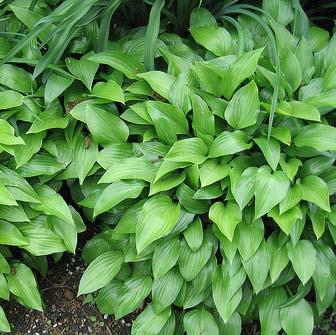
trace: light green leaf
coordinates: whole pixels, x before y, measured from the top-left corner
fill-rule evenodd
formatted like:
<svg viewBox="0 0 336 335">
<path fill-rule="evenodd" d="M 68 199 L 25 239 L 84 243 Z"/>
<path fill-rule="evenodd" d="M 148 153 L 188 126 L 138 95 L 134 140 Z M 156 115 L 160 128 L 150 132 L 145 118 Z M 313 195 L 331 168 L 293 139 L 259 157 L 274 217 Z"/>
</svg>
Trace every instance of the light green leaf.
<svg viewBox="0 0 336 335">
<path fill-rule="evenodd" d="M 200 164 L 205 161 L 207 152 L 207 147 L 205 143 L 202 139 L 198 138 L 187 138 L 189 139 L 180 140 L 174 143 L 167 154 L 163 159 L 173 162 L 186 162 L 196 164 Z"/>
<path fill-rule="evenodd" d="M 14 130 L 13 128 L 6 120 L 0 119 L 0 144 L 7 145 L 23 145 L 25 144 L 21 137 L 18 137 L 14 135 Z"/>
<path fill-rule="evenodd" d="M 211 313 L 202 308 L 203 309 L 194 309 L 185 314 L 183 318 L 183 324 L 186 331 L 188 335 L 194 335 L 198 334 L 207 335 L 219 335 L 219 330 L 218 326 Z"/>
<path fill-rule="evenodd" d="M 289 235 L 292 229 L 292 227 L 297 221 L 298 220 L 302 219 L 302 213 L 299 207 L 297 206 L 296 206 L 289 209 L 284 213 L 280 214 L 279 211 L 278 207 L 275 207 L 269 211 L 268 216 L 272 218 L 278 225 L 281 229 L 282 231 Z"/>
<path fill-rule="evenodd" d="M 106 82 L 99 82 L 95 84 L 90 95 L 89 96 L 105 99 L 112 101 L 124 103 L 125 100 L 123 91 L 119 84 L 113 80 L 109 80 Z"/>
<path fill-rule="evenodd" d="M 226 164 L 221 164 L 215 159 L 209 159 L 204 162 L 200 167 L 200 175 L 201 187 L 204 187 L 212 184 L 223 179 L 227 176 L 228 176 L 230 169 L 228 165 Z"/>
<path fill-rule="evenodd" d="M 175 79 L 174 77 L 164 72 L 160 71 L 148 71 L 150 72 L 143 73 L 138 75 L 138 77 L 145 80 L 151 87 L 157 93 L 164 98 L 169 99 L 169 94 Z"/>
<path fill-rule="evenodd" d="M 260 105 L 257 86 L 253 80 L 250 83 L 244 86 L 237 91 L 229 102 L 227 107 L 225 111 L 225 118 L 232 127 L 236 129 L 240 129 L 248 127 L 254 125 L 257 121 L 259 110 L 259 105 Z"/>
<path fill-rule="evenodd" d="M 17 203 L 15 200 L 15 199 L 9 190 L 0 182 L 0 204 L 3 205 L 10 206 L 17 205 Z"/>
<path fill-rule="evenodd" d="M 268 140 L 265 138 L 258 138 L 254 139 L 255 142 L 259 147 L 263 153 L 266 160 L 273 170 L 274 171 L 275 171 L 278 165 L 280 159 L 280 155 L 281 149 L 279 143 L 276 139 L 271 138 Z"/>
<path fill-rule="evenodd" d="M 121 252 L 117 251 L 111 251 L 104 253 L 93 260 L 83 274 L 79 284 L 78 295 L 90 293 L 95 291 L 103 287 L 109 283 L 116 275 L 119 271 L 123 262 L 123 256 Z"/>
<path fill-rule="evenodd" d="M 172 173 L 150 185 L 150 189 L 149 196 L 153 195 L 157 193 L 169 190 L 175 188 L 181 184 L 182 183 L 183 183 L 186 177 L 186 173 L 183 171 L 180 173 L 176 172 Z"/>
<path fill-rule="evenodd" d="M 127 199 L 133 199 L 138 197 L 141 193 L 145 185 L 143 181 L 131 180 L 133 181 L 116 181 L 111 184 L 105 188 L 103 192 L 99 195 L 96 203 L 94 209 L 94 216 L 96 216 L 111 209 L 123 201 Z"/>
<path fill-rule="evenodd" d="M 28 244 L 28 242 L 25 238 L 21 233 L 19 229 L 14 225 L 6 221 L 0 220 L 0 244 L 18 246 L 23 246 Z"/>
<path fill-rule="evenodd" d="M 162 195 L 157 195 L 146 201 L 141 211 L 136 231 L 136 245 L 138 253 L 144 250 L 149 245 L 156 240 L 167 235 L 172 231 L 176 224 L 180 214 L 180 205 L 172 202 L 172 201 L 168 196 Z M 152 225 L 154 221 L 156 225 Z"/>
<path fill-rule="evenodd" d="M 5 64 L 0 66 L 0 84 L 13 90 L 20 92 L 27 93 L 31 93 L 36 84 L 32 77 L 32 75 L 23 69 L 17 66 L 10 64 Z"/>
<path fill-rule="evenodd" d="M 304 286 L 312 276 L 315 270 L 316 264 L 316 251 L 313 245 L 310 241 L 306 240 L 300 240 L 293 246 L 292 242 L 288 242 L 287 245 L 288 256 L 292 264 L 294 270 L 297 275 Z"/>
<path fill-rule="evenodd" d="M 302 299 L 302 300 L 295 304 L 285 308 L 280 308 L 280 313 L 281 325 L 287 335 L 298 335 L 296 334 L 305 335 L 310 335 L 313 333 L 314 323 L 314 318 L 312 309 L 309 304 L 306 300 Z"/>
<path fill-rule="evenodd" d="M 252 144 L 247 142 L 248 140 L 247 135 L 242 131 L 238 130 L 233 132 L 225 131 L 220 134 L 214 141 L 210 147 L 209 152 L 209 157 L 211 158 L 234 154 L 251 148 Z"/>
<path fill-rule="evenodd" d="M 20 106 L 24 103 L 23 102 L 24 96 L 21 94 L 15 91 L 11 90 L 0 91 L 0 110 L 8 109 Z"/>
<path fill-rule="evenodd" d="M 252 75 L 256 70 L 259 59 L 264 49 L 262 48 L 256 50 L 250 51 L 245 53 L 241 56 L 236 59 L 222 75 L 222 86 L 223 94 L 227 99 L 231 98 L 234 92 L 238 87 L 244 80 Z"/>
<path fill-rule="evenodd" d="M 324 180 L 319 177 L 311 175 L 304 178 L 301 184 L 302 190 L 302 199 L 310 202 L 314 203 L 324 210 L 330 212 L 329 192 L 328 185 L 324 181 Z"/>
<path fill-rule="evenodd" d="M 279 206 L 279 214 L 283 214 L 284 213 L 295 206 L 301 201 L 302 197 L 302 192 L 303 194 L 302 188 L 300 184 L 296 184 L 291 187 L 290 187 L 286 196 L 280 203 Z"/>
<path fill-rule="evenodd" d="M 242 221 L 242 213 L 238 205 L 234 203 L 229 203 L 225 206 L 222 202 L 216 202 L 210 207 L 209 214 L 209 218 L 217 225 L 219 229 L 223 234 L 226 237 L 232 242 L 233 237 L 236 226 Z"/>
<path fill-rule="evenodd" d="M 0 331 L 5 332 L 11 332 L 10 324 L 9 323 L 5 315 L 3 308 L 0 305 Z"/>
<path fill-rule="evenodd" d="M 332 150 L 336 150 L 336 128 L 328 125 L 315 123 L 306 126 L 300 129 L 294 139 L 295 145 L 299 147 L 308 146 L 316 149 L 321 151 Z"/>
<path fill-rule="evenodd" d="M 74 82 L 74 78 L 69 77 L 56 72 L 53 72 L 48 79 L 46 83 L 44 93 L 44 97 L 46 104 L 48 104 L 55 100 L 58 97 Z"/>
<path fill-rule="evenodd" d="M 189 225 L 187 229 L 183 231 L 183 234 L 186 241 L 190 248 L 195 253 L 202 244 L 203 240 L 203 227 L 201 219 L 199 217 L 195 217 L 197 218 Z"/>
<path fill-rule="evenodd" d="M 291 22 L 294 18 L 294 12 L 290 1 L 286 0 L 263 0 L 262 4 L 262 8 L 270 15 L 274 18 L 274 20 L 281 24 L 285 26 Z"/>
</svg>

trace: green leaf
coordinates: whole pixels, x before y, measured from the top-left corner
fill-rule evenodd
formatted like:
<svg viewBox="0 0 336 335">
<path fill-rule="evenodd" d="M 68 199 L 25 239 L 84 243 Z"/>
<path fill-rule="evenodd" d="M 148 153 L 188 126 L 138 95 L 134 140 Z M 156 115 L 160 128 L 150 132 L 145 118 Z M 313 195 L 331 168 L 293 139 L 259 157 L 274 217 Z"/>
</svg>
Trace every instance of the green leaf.
<svg viewBox="0 0 336 335">
<path fill-rule="evenodd" d="M 89 55 L 85 55 L 79 60 L 72 58 L 67 58 L 65 59 L 65 63 L 69 71 L 76 77 L 90 90 L 91 90 L 92 84 L 96 73 L 98 69 L 99 65 L 94 62 L 87 59 Z"/>
<path fill-rule="evenodd" d="M 146 201 L 141 211 L 136 231 L 136 245 L 138 253 L 144 250 L 149 245 L 156 240 L 167 235 L 172 231 L 176 224 L 180 214 L 180 208 L 179 204 L 175 204 L 168 196 L 162 195 L 157 195 Z M 151 224 L 154 220 L 155 225 Z"/>
<path fill-rule="evenodd" d="M 83 274 L 79 284 L 78 295 L 90 293 L 95 291 L 103 287 L 109 283 L 116 275 L 119 271 L 123 262 L 123 256 L 121 252 L 117 251 L 111 251 L 104 253 L 93 260 Z"/>
<path fill-rule="evenodd" d="M 226 164 L 220 164 L 217 159 L 209 159 L 204 162 L 200 167 L 200 175 L 201 187 L 204 187 L 212 184 L 223 179 L 227 176 L 228 176 L 230 169 L 228 165 Z"/>
<path fill-rule="evenodd" d="M 227 30 L 223 27 L 211 26 L 204 26 L 200 27 L 194 27 L 190 28 L 191 35 L 195 40 L 197 44 L 202 45 L 206 49 L 210 51 L 217 56 L 224 56 L 230 54 L 232 46 L 232 40 L 231 36 Z"/>
<path fill-rule="evenodd" d="M 75 118 L 81 121 L 86 123 L 91 134 L 94 140 L 99 144 L 105 146 L 109 144 L 116 143 L 121 143 L 126 142 L 129 135 L 129 130 L 126 124 L 117 116 L 98 107 L 91 105 L 87 104 L 77 109 L 76 107 L 72 110 L 71 115 Z M 112 127 L 114 131 L 111 132 Z"/>
<path fill-rule="evenodd" d="M 177 268 L 174 268 L 161 277 L 154 279 L 153 283 L 152 292 L 152 299 L 154 308 L 156 313 L 160 313 L 172 304 L 176 299 L 181 289 L 182 285 L 184 281 L 180 273 Z"/>
<path fill-rule="evenodd" d="M 174 82 L 175 78 L 172 76 L 164 72 L 160 71 L 149 71 L 149 72 L 138 74 L 138 78 L 144 79 L 151 87 L 154 91 L 158 93 L 159 95 L 168 100 L 169 98 L 170 91 Z"/>
<path fill-rule="evenodd" d="M 46 104 L 48 104 L 53 101 L 58 97 L 73 83 L 74 79 L 75 78 L 68 77 L 59 73 L 55 72 L 53 72 L 48 79 L 45 86 L 44 95 L 45 100 Z"/>
<path fill-rule="evenodd" d="M 104 51 L 94 55 L 87 58 L 87 60 L 97 63 L 101 64 L 105 64 L 110 66 L 115 69 L 121 72 L 130 79 L 137 79 L 137 74 L 144 71 L 144 65 L 140 62 L 134 57 L 119 51 Z"/>
<path fill-rule="evenodd" d="M 257 67 L 258 61 L 264 48 L 259 49 L 247 52 L 235 60 L 223 74 L 222 77 L 222 86 L 223 94 L 227 99 L 231 98 L 234 92 L 243 81 L 247 78 L 251 76 L 255 72 Z"/>
<path fill-rule="evenodd" d="M 89 136 L 85 136 L 84 138 L 81 134 L 77 136 L 74 152 L 74 158 L 76 169 L 77 175 L 79 179 L 81 186 L 83 183 L 85 178 L 88 174 L 94 165 L 97 160 L 98 156 L 98 144 L 91 140 Z"/>
<path fill-rule="evenodd" d="M 210 147 L 209 152 L 209 158 L 219 157 L 227 155 L 231 155 L 251 148 L 252 144 L 247 142 L 248 140 L 247 135 L 242 131 L 238 130 L 233 132 L 225 131 L 220 134 L 214 141 Z"/>
<path fill-rule="evenodd" d="M 17 66 L 9 64 L 5 64 L 0 66 L 0 84 L 13 90 L 24 93 L 31 93 L 33 89 L 36 84 L 32 77 L 32 75 L 23 69 Z"/>
<path fill-rule="evenodd" d="M 153 257 L 152 264 L 154 279 L 162 276 L 170 270 L 177 263 L 179 256 L 180 246 L 180 242 L 178 238 L 176 238 L 167 241 L 163 241 L 155 246 Z"/>
<path fill-rule="evenodd" d="M 13 269 L 10 274 L 7 274 L 6 277 L 8 284 L 9 289 L 11 293 L 20 298 L 20 302 L 21 302 L 28 307 L 42 312 L 42 303 L 35 278 L 30 268 L 25 265 L 21 263 L 15 263 L 11 265 Z"/>
<path fill-rule="evenodd" d="M 210 207 L 209 214 L 209 218 L 217 225 L 219 229 L 223 234 L 224 236 L 228 238 L 231 243 L 233 238 L 233 237 L 236 226 L 242 221 L 242 213 L 238 205 L 234 203 L 229 203 L 225 206 L 222 202 L 216 202 Z"/>
<path fill-rule="evenodd" d="M 203 309 L 194 309 L 185 314 L 183 318 L 183 324 L 186 331 L 188 335 L 202 334 L 203 335 L 219 335 L 219 329 L 217 324 L 211 313 L 202 308 Z"/>
<path fill-rule="evenodd" d="M 143 180 L 148 182 L 152 182 L 157 171 L 157 168 L 151 162 L 147 160 L 143 157 L 136 158 L 130 157 L 117 161 L 113 164 L 112 164 L 99 181 L 99 183 L 111 183 L 119 180 L 126 179 L 136 179 Z"/>
<path fill-rule="evenodd" d="M 288 242 L 287 245 L 288 256 L 292 264 L 293 268 L 295 272 L 304 286 L 312 276 L 315 270 L 316 264 L 316 251 L 313 245 L 310 241 L 306 240 L 300 240 L 293 246 L 292 242 Z"/>
<path fill-rule="evenodd" d="M 271 167 L 273 171 L 275 171 L 278 165 L 280 158 L 281 149 L 278 141 L 272 138 L 271 137 L 268 141 L 266 138 L 258 138 L 254 139 L 255 142 L 259 147 L 263 153 L 265 158 L 267 162 Z"/>
<path fill-rule="evenodd" d="M 243 221 L 238 225 L 236 231 L 235 240 L 238 246 L 238 250 L 244 261 L 247 261 L 256 251 L 264 238 L 264 225 L 261 219 L 257 219 L 250 223 L 247 223 Z"/>
<path fill-rule="evenodd" d="M 321 151 L 332 150 L 336 150 L 336 128 L 328 125 L 314 123 L 316 124 L 311 124 L 304 127 L 300 129 L 294 139 L 295 145 L 299 147 L 308 146 L 316 149 Z"/>
<path fill-rule="evenodd" d="M 225 118 L 229 125 L 236 129 L 240 129 L 248 127 L 254 125 L 257 121 L 259 110 L 260 105 L 258 93 L 258 88 L 254 81 L 251 81 L 250 83 L 244 86 L 237 91 L 229 102 L 227 107 L 225 111 Z"/>
<path fill-rule="evenodd" d="M 0 305 L 0 331 L 5 332 L 11 332 L 10 324 L 9 323 L 5 315 L 3 308 Z"/>
<path fill-rule="evenodd" d="M 124 103 L 124 94 L 122 89 L 119 85 L 118 83 L 113 80 L 109 80 L 106 82 L 99 82 L 95 84 L 90 95 L 89 96 L 105 99 L 112 101 Z"/>
<path fill-rule="evenodd" d="M 202 244 L 203 240 L 203 227 L 201 219 L 198 216 L 188 227 L 187 229 L 183 231 L 183 234 L 186 241 L 190 248 L 195 253 Z"/>
<path fill-rule="evenodd" d="M 184 171 L 180 173 L 176 172 L 172 173 L 150 185 L 150 189 L 149 196 L 153 195 L 157 193 L 169 190 L 175 188 L 185 181 L 186 175 Z"/>
<path fill-rule="evenodd" d="M 187 282 L 195 278 L 205 265 L 208 261 L 211 256 L 213 248 L 213 241 L 209 233 L 210 232 L 206 232 L 202 244 L 194 253 L 183 238 L 181 245 L 179 259 L 178 261 L 179 269 L 183 277 Z"/>
<path fill-rule="evenodd" d="M 35 188 L 37 194 L 40 201 L 40 203 L 36 204 L 31 204 L 32 208 L 36 210 L 41 211 L 48 215 L 52 215 L 56 216 L 65 221 L 69 223 L 74 224 L 72 215 L 70 209 L 62 197 L 57 193 L 53 189 L 46 185 L 36 185 Z"/>
<path fill-rule="evenodd" d="M 0 110 L 8 109 L 20 106 L 23 104 L 24 96 L 21 94 L 15 91 L 11 90 L 0 91 Z"/>
<path fill-rule="evenodd" d="M 263 0 L 262 4 L 262 8 L 270 15 L 274 18 L 274 20 L 283 25 L 284 26 L 288 25 L 294 18 L 294 12 L 292 7 L 290 1 L 284 0 Z"/>
<path fill-rule="evenodd" d="M 180 140 L 174 143 L 168 152 L 164 159 L 173 162 L 186 162 L 196 164 L 200 164 L 205 161 L 207 152 L 207 147 L 205 143 L 202 139 L 198 138 L 190 138 L 188 139 Z"/>
<path fill-rule="evenodd" d="M 302 166 L 302 161 L 296 158 L 292 158 L 287 161 L 285 160 L 285 156 L 283 155 L 281 155 L 279 163 L 281 168 L 290 180 L 293 181 L 294 178 L 300 166 Z"/>
<path fill-rule="evenodd" d="M 319 177 L 311 175 L 304 178 L 301 183 L 302 191 L 302 199 L 310 202 L 314 203 L 324 210 L 330 212 L 329 192 L 328 185 L 324 181 L 324 180 Z"/>
<path fill-rule="evenodd" d="M 28 244 L 28 242 L 25 238 L 21 233 L 19 229 L 14 225 L 8 222 L 1 220 L 0 221 L 0 244 L 18 246 L 23 246 Z"/>
<path fill-rule="evenodd" d="M 281 69 L 283 72 L 286 79 L 290 85 L 293 92 L 298 89 L 302 82 L 302 74 L 301 67 L 299 61 L 295 55 L 296 54 L 292 53 L 288 48 L 282 52 L 284 53 L 281 59 Z"/>
<path fill-rule="evenodd" d="M 156 313 L 154 308 L 152 304 L 149 304 L 139 316 L 133 321 L 132 328 L 132 335 L 140 335 L 148 333 L 149 334 L 158 334 L 164 326 L 171 315 L 171 310 L 172 309 L 168 308 L 160 313 Z"/>
<path fill-rule="evenodd" d="M 116 181 L 109 185 L 104 190 L 99 196 L 95 205 L 94 210 L 94 216 L 96 216 L 111 209 L 123 201 L 127 199 L 133 199 L 138 197 L 141 193 L 145 185 L 143 181 L 131 180 L 133 181 Z"/>
<path fill-rule="evenodd" d="M 2 119 L 0 119 L 0 144 L 7 145 L 23 145 L 25 144 L 21 137 L 16 137 L 14 134 L 14 130 L 10 124 L 6 121 Z"/>
<path fill-rule="evenodd" d="M 0 182 L 0 204 L 3 205 L 10 206 L 17 205 L 17 203 L 14 198 L 13 196 L 5 186 Z"/>
<path fill-rule="evenodd" d="M 286 127 L 278 126 L 280 127 L 274 127 L 272 130 L 271 136 L 275 138 L 281 142 L 289 146 L 291 143 L 291 135 L 290 130 Z"/>
<path fill-rule="evenodd" d="M 302 219 L 302 213 L 299 207 L 295 206 L 288 210 L 284 213 L 280 214 L 279 210 L 276 206 L 268 213 L 268 217 L 270 217 L 276 222 L 283 232 L 284 232 L 288 235 L 289 235 L 292 229 L 292 227 L 297 221 Z"/>
<path fill-rule="evenodd" d="M 284 173 L 280 171 L 277 171 L 271 174 L 268 168 L 260 168 L 258 172 L 256 177 L 255 192 L 255 217 L 258 218 L 270 211 L 274 207 L 282 201 L 286 197 L 290 184 L 288 179 Z"/>
<path fill-rule="evenodd" d="M 213 67 L 208 64 L 206 64 L 202 62 L 197 62 L 194 66 L 194 70 L 196 73 L 200 81 L 200 85 L 202 89 L 216 96 L 217 97 L 221 97 L 222 93 L 221 87 L 220 87 L 219 83 L 221 82 L 221 78 L 219 74 L 215 70 Z"/>
<path fill-rule="evenodd" d="M 265 241 L 262 241 L 257 250 L 246 262 L 243 262 L 243 265 L 250 281 L 253 287 L 255 293 L 258 294 L 262 290 L 268 274 L 270 267 L 270 253 L 267 245 Z"/>
<path fill-rule="evenodd" d="M 298 335 L 296 334 L 305 335 L 310 335 L 313 333 L 314 323 L 314 318 L 312 309 L 309 304 L 306 300 L 302 299 L 302 300 L 295 304 L 285 308 L 280 308 L 280 313 L 281 325 L 287 335 Z"/>
<path fill-rule="evenodd" d="M 295 206 L 301 201 L 302 197 L 302 192 L 303 194 L 302 188 L 300 184 L 296 184 L 291 187 L 290 187 L 286 196 L 280 203 L 279 206 L 279 213 L 280 215 L 284 213 Z"/>
</svg>

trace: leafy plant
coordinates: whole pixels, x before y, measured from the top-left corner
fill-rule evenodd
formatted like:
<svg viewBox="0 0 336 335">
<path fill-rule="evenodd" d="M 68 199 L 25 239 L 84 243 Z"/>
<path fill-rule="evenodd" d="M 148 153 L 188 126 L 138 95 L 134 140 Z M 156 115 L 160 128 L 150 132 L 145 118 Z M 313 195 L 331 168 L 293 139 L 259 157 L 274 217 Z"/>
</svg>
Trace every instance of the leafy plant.
<svg viewBox="0 0 336 335">
<path fill-rule="evenodd" d="M 102 231 L 86 243 L 82 256 L 88 266 L 79 284 L 79 294 L 97 292 L 95 300 L 100 311 L 120 318 L 142 306 L 144 310 L 133 323 L 132 334 L 241 334 L 242 323 L 260 320 L 261 334 L 277 334 L 282 328 L 288 335 L 311 334 L 315 323 L 328 307 L 334 305 L 336 273 L 334 247 L 336 239 L 335 172 L 336 133 L 335 126 L 336 87 L 335 38 L 321 28 L 311 25 L 298 1 L 264 0 L 261 8 L 237 2 L 180 1 L 130 2 L 80 1 L 66 0 L 53 10 L 43 2 L 32 3 L 30 8 L 15 1 L 4 11 L 10 18 L 0 22 L 6 33 L 1 39 L 0 55 L 4 64 L 0 68 L 0 106 L 3 110 L 0 138 L 2 167 L 0 177 L 1 201 L 13 201 L 3 206 L 22 209 L 28 219 L 24 225 L 15 221 L 19 215 L 4 219 L 3 230 L 10 223 L 30 244 L 14 244 L 28 251 L 28 264 L 41 270 L 46 254 L 74 250 L 77 233 L 84 229 L 78 213 L 68 207 L 57 193 L 65 180 L 72 197 L 88 220 L 101 222 Z M 29 297 L 20 297 L 11 281 L 29 269 L 12 261 L 4 282 L 23 304 L 36 308 Z M 17 179 L 30 187 L 31 198 L 23 198 L 22 190 L 12 190 Z M 149 26 L 133 28 L 136 10 L 144 14 Z M 121 18 L 130 18 L 111 32 L 115 39 L 108 40 L 112 14 L 118 24 Z M 21 287 L 34 287 L 34 295 L 38 296 L 35 279 L 30 274 Z M 1 310 L 0 324 L 7 331 L 4 315 Z M 26 34 L 17 42 L 22 31 Z M 18 272 L 8 273 L 12 267 Z"/>
</svg>

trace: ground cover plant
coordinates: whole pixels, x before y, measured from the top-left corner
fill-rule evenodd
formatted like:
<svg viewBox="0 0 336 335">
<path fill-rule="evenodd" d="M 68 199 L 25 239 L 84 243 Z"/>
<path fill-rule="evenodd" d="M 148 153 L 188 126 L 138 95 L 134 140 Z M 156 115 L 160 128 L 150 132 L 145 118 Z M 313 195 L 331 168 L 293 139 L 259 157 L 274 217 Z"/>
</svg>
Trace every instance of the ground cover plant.
<svg viewBox="0 0 336 335">
<path fill-rule="evenodd" d="M 57 262 L 64 251 L 76 252 L 77 234 L 85 229 L 81 216 L 90 224 L 100 224 L 102 230 L 85 244 L 82 256 L 88 266 L 80 282 L 78 294 L 92 294 L 101 313 L 122 317 L 141 307 L 143 311 L 133 323 L 132 334 L 240 334 L 244 323 L 259 321 L 261 334 L 278 334 L 282 329 L 287 335 L 311 334 L 314 326 L 329 307 L 335 307 L 336 258 L 334 253 L 336 237 L 336 169 L 334 165 L 336 148 L 335 110 L 336 102 L 336 35 L 316 26 L 306 15 L 298 1 L 266 0 L 261 3 L 247 4 L 237 1 L 124 1 L 17 1 L 4 1 L 0 11 L 0 110 L 0 131 L 0 231 L 1 255 L 0 298 L 9 300 L 10 294 L 27 307 L 43 309 L 32 268 L 44 275 L 47 270 L 47 254 L 53 254 Z M 4 312 L 0 309 L 0 331 L 10 331 Z M 70 191 L 72 206 L 63 197 L 65 188 Z"/>
</svg>

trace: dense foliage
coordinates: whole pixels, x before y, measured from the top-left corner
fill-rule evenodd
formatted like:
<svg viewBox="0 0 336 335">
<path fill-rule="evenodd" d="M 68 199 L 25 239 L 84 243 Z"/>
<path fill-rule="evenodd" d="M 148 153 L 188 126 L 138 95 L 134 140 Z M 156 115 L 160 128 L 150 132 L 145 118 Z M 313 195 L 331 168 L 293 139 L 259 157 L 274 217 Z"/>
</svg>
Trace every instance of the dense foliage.
<svg viewBox="0 0 336 335">
<path fill-rule="evenodd" d="M 336 104 L 336 36 L 310 22 L 297 0 L 264 0 L 261 7 L 225 1 L 157 1 L 153 3 L 125 1 L 69 0 L 60 2 L 6 0 L 0 10 L 0 150 L 0 298 L 8 300 L 11 295 L 28 308 L 43 309 L 32 268 L 45 275 L 47 268 L 46 255 L 53 254 L 56 261 L 64 251 L 76 252 L 77 234 L 85 230 L 80 214 L 101 224 L 102 231 L 86 243 L 82 256 L 88 266 L 80 282 L 79 294 L 93 293 L 100 312 L 121 318 L 144 304 L 144 310 L 133 323 L 132 334 L 239 335 L 243 323 L 259 319 L 262 335 L 277 334 L 282 329 L 289 335 L 309 335 L 318 319 L 335 301 L 336 267 L 335 247 L 336 239 L 336 169 L 334 165 L 336 148 L 335 110 Z M 4 313 L 0 307 L 0 331 L 10 331 Z M 78 211 L 63 200 L 67 189 Z"/>
</svg>

